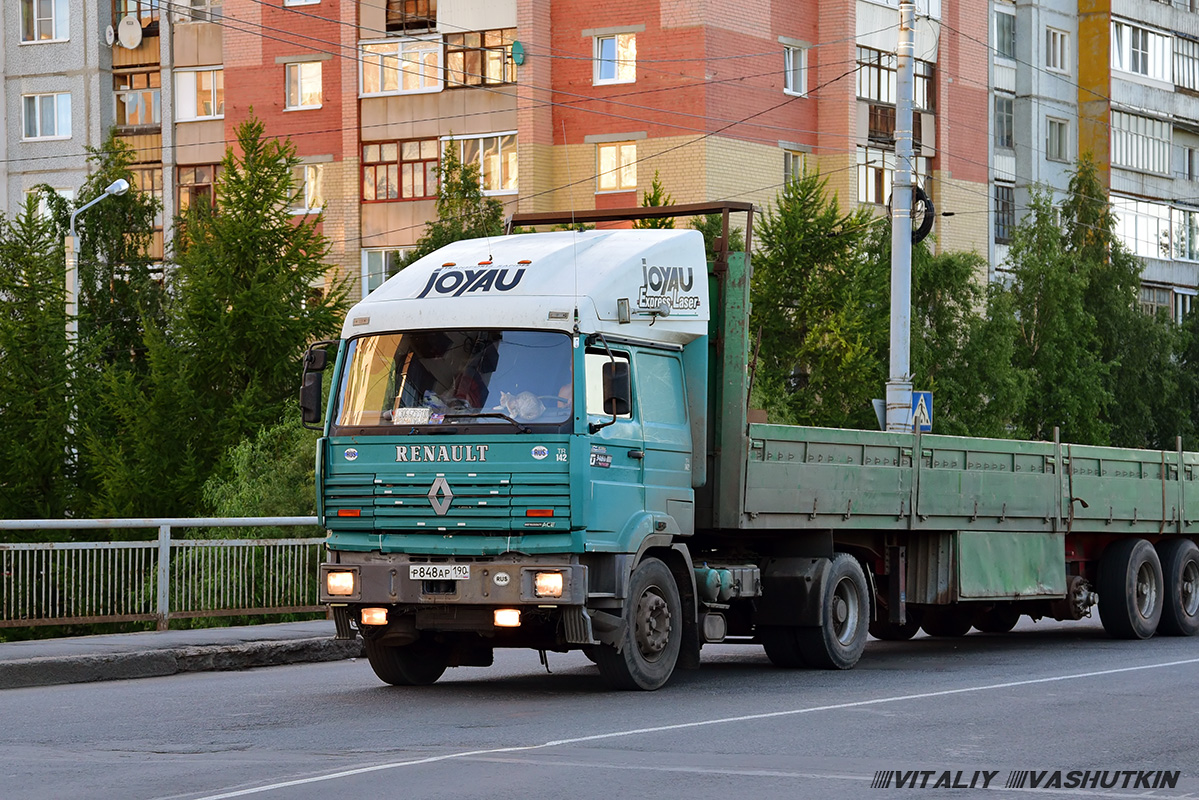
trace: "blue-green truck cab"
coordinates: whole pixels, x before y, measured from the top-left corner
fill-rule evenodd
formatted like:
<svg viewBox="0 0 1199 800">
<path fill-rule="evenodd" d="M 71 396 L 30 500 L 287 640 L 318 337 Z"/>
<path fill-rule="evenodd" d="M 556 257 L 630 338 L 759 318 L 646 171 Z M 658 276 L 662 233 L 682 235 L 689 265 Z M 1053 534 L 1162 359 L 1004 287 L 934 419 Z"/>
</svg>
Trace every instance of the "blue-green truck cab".
<svg viewBox="0 0 1199 800">
<path fill-rule="evenodd" d="M 697 230 L 600 230 L 513 235 L 456 242 L 410 265 L 349 311 L 339 343 L 321 343 L 308 353 L 301 402 L 307 422 L 323 424 L 317 455 L 317 511 L 328 537 L 319 590 L 343 637 L 363 636 L 370 665 L 381 679 L 394 685 L 430 684 L 450 666 L 489 666 L 496 646 L 586 652 L 614 688 L 657 689 L 679 668 L 697 668 L 705 642 L 761 644 L 776 666 L 848 669 L 860 659 L 869 633 L 883 639 L 1010 630 L 1021 616 L 1079 619 L 1097 603 L 1106 629 L 1128 638 L 1199 631 L 1199 526 L 1185 510 L 1199 504 L 1195 454 L 765 424 L 748 411 L 753 358 L 749 342 L 749 258 L 723 249 L 729 212 L 753 213 L 747 203 L 578 214 L 577 221 L 724 213 L 726 229 L 712 264 Z M 322 412 L 319 373 L 336 344 L 330 396 Z M 549 215 L 525 215 L 520 224 L 564 222 Z"/>
</svg>

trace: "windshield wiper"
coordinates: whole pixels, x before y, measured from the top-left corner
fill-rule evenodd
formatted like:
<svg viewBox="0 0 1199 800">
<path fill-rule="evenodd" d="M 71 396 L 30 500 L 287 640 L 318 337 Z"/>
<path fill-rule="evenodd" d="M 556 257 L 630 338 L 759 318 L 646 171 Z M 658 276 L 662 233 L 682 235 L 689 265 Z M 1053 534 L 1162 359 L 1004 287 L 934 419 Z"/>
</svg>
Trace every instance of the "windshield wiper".
<svg viewBox="0 0 1199 800">
<path fill-rule="evenodd" d="M 481 412 L 453 412 L 444 414 L 442 419 L 459 418 L 497 418 L 505 420 L 515 426 L 523 433 L 532 433 L 531 429 L 517 421 L 513 417 L 501 412 Z"/>
</svg>

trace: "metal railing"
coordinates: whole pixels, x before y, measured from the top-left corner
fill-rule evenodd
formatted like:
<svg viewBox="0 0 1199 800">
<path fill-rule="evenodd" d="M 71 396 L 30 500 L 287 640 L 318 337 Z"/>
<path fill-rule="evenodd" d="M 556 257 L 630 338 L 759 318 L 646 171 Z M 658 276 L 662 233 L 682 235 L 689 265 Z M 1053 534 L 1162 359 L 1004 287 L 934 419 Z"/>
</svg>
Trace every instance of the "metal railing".
<svg viewBox="0 0 1199 800">
<path fill-rule="evenodd" d="M 172 528 L 315 526 L 317 517 L 248 517 L 240 518 L 168 518 L 53 520 L 0 520 L 0 530 L 73 530 L 158 529 L 157 541 L 72 542 L 0 544 L 0 628 L 61 624 L 133 621 L 155 621 L 159 630 L 166 630 L 171 619 L 241 615 L 261 615 L 324 611 L 317 598 L 317 578 L 324 538 L 254 539 L 171 539 Z"/>
</svg>

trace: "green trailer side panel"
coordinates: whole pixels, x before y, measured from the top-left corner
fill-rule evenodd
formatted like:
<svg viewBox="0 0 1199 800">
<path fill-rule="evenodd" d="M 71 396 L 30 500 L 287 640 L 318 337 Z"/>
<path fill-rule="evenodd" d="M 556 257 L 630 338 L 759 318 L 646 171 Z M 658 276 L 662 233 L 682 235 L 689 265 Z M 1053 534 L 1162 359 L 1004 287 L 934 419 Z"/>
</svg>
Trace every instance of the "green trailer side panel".
<svg viewBox="0 0 1199 800">
<path fill-rule="evenodd" d="M 1021 599 L 1035 597 L 1063 597 L 1066 589 L 1064 534 L 987 532 L 960 531 L 957 535 L 958 593 L 961 599 Z"/>
</svg>

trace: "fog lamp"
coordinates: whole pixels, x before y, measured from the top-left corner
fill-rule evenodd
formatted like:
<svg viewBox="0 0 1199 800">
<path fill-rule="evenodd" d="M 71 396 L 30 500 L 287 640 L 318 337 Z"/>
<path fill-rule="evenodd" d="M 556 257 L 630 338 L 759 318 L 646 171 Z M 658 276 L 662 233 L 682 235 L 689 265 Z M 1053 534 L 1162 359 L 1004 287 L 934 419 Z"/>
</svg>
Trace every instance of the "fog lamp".
<svg viewBox="0 0 1199 800">
<path fill-rule="evenodd" d="M 535 574 L 534 585 L 534 592 L 537 597 L 546 597 L 559 598 L 563 595 L 564 581 L 564 577 L 562 572 L 539 572 Z"/>
<path fill-rule="evenodd" d="M 365 608 L 361 610 L 361 621 L 363 625 L 381 626 L 386 625 L 388 621 L 388 612 L 386 608 Z"/>
<path fill-rule="evenodd" d="M 327 573 L 326 578 L 327 593 L 331 596 L 350 596 L 354 594 L 355 590 L 355 574 L 350 571 L 332 571 Z"/>
<path fill-rule="evenodd" d="M 517 609 L 496 609 L 494 612 L 494 625 L 497 627 L 519 627 L 520 623 L 520 611 Z"/>
</svg>

